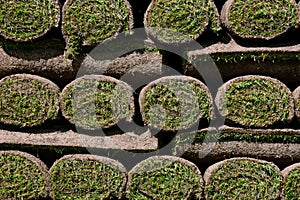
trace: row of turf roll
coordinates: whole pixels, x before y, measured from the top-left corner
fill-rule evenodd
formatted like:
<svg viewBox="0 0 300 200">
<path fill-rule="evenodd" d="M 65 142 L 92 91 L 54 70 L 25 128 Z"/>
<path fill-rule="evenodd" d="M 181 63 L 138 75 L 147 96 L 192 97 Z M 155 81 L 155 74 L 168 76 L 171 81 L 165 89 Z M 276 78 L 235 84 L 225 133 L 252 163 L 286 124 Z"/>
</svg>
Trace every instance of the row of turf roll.
<svg viewBox="0 0 300 200">
<path fill-rule="evenodd" d="M 110 158 L 88 154 L 76 154 L 66 155 L 55 161 L 50 169 L 39 159 L 27 153 L 16 151 L 0 151 L 0 172 L 1 176 L 0 193 L 0 199 L 45 199 L 49 197 L 53 199 L 146 199 L 152 200 L 167 199 L 180 199 L 184 200 L 193 199 L 247 199 L 251 200 L 256 199 L 299 199 L 299 182 L 300 164 L 297 163 L 287 167 L 281 171 L 274 163 L 262 160 L 246 157 L 242 157 L 227 159 L 214 164 L 207 168 L 202 176 L 201 172 L 195 164 L 182 158 L 171 156 L 152 156 L 138 163 L 129 171 L 118 161 Z"/>
<path fill-rule="evenodd" d="M 201 121 L 209 121 L 214 120 L 217 112 L 226 118 L 227 124 L 255 128 L 261 128 L 276 125 L 284 125 L 292 121 L 295 115 L 300 119 L 300 87 L 296 88 L 293 93 L 285 84 L 276 79 L 266 76 L 252 75 L 237 77 L 226 82 L 219 89 L 214 100 L 215 104 L 218 109 L 214 109 L 213 99 L 208 87 L 199 80 L 188 76 L 180 75 L 176 76 L 167 76 L 154 80 L 142 88 L 138 96 L 139 109 L 144 125 L 156 129 L 168 131 L 186 130 L 196 125 Z M 22 127 L 33 127 L 58 118 L 60 109 L 63 116 L 73 124 L 80 128 L 93 130 L 113 127 L 123 120 L 130 122 L 134 119 L 135 111 L 135 91 L 130 85 L 123 81 L 104 75 L 86 75 L 78 78 L 65 86 L 62 90 L 51 81 L 35 75 L 25 74 L 14 74 L 0 79 L 0 123 Z"/>
<path fill-rule="evenodd" d="M 167 43 L 181 43 L 196 39 L 207 30 L 211 30 L 217 32 L 221 30 L 221 24 L 225 27 L 233 34 L 241 38 L 252 39 L 261 39 L 268 40 L 281 35 L 298 25 L 300 20 L 299 5 L 293 0 L 267 0 L 262 2 L 255 0 L 229 0 L 224 4 L 220 17 L 215 4 L 212 0 L 182 0 L 178 1 L 174 0 L 152 0 L 144 15 L 144 25 L 149 36 L 160 42 Z M 42 37 L 53 28 L 58 27 L 61 21 L 62 26 L 61 29 L 67 43 L 67 50 L 75 50 L 81 45 L 95 45 L 115 36 L 121 32 L 127 31 L 133 28 L 133 13 L 131 5 L 125 0 L 66 0 L 62 6 L 57 0 L 46 0 L 42 2 L 31 0 L 22 1 L 12 0 L 1 2 L 0 22 L 0 34 L 7 39 L 20 42 L 29 41 Z"/>
</svg>

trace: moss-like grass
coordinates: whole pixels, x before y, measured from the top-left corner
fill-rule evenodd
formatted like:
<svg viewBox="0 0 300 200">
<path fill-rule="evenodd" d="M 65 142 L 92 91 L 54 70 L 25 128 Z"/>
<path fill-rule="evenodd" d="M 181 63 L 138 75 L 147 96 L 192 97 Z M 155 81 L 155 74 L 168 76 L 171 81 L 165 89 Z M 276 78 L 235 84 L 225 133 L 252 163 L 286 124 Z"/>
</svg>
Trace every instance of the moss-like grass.
<svg viewBox="0 0 300 200">
<path fill-rule="evenodd" d="M 283 189 L 282 196 L 284 200 L 294 200 L 299 199 L 300 183 L 300 168 L 299 163 L 297 163 L 295 164 L 290 166 L 283 170 L 282 172 L 284 176 L 284 184 Z"/>
<path fill-rule="evenodd" d="M 129 3 L 125 0 L 97 0 L 93 1 L 81 0 L 67 0 L 64 5 L 63 9 L 62 30 L 67 42 L 67 53 L 71 58 L 77 55 L 81 45 L 95 45 L 115 36 L 120 32 L 127 31 L 133 27 L 133 18 L 131 8 Z"/>
<path fill-rule="evenodd" d="M 54 0 L 42 0 L 44 1 L 28 0 L 21 1 L 13 0 L 9 0 L 5 1 L 0 1 L 0 34 L 6 38 L 16 41 L 30 41 L 36 38 L 40 37 L 46 33 L 53 27 L 57 27 L 60 19 L 60 7 L 58 1 Z"/>
<path fill-rule="evenodd" d="M 14 74 L 16 75 L 7 76 L 0 80 L 0 122 L 10 125 L 14 125 L 24 127 L 30 127 L 39 125 L 43 123 L 47 120 L 52 120 L 56 118 L 58 113 L 59 107 L 59 88 L 55 84 L 48 80 L 44 78 L 33 75 L 25 74 Z"/>
<path fill-rule="evenodd" d="M 49 194 L 50 187 L 49 186 L 49 178 L 47 168 L 43 163 L 36 158 L 26 153 L 19 152 L 15 151 L 0 151 L 0 179 L 1 183 L 0 188 L 0 199 L 9 199 L 13 200 L 22 199 L 39 199 L 46 198 Z"/>
<path fill-rule="evenodd" d="M 176 43 L 187 42 L 193 39 L 197 39 L 207 28 L 211 28 L 213 31 L 217 32 L 220 28 L 218 13 L 213 1 L 209 0 L 171 0 L 154 0 L 150 5 L 147 10 L 145 15 L 144 22 L 146 29 L 151 36 L 157 39 L 161 42 L 170 43 Z"/>
<path fill-rule="evenodd" d="M 291 121 L 294 115 L 294 106 L 292 94 L 291 92 L 284 84 L 277 80 L 269 77 L 259 76 L 243 76 L 231 80 L 224 84 L 219 90 L 216 99 L 218 107 L 221 112 L 226 118 L 229 121 L 233 123 L 248 127 L 265 127 L 280 122 L 285 123 Z"/>
<path fill-rule="evenodd" d="M 269 199 L 279 199 L 282 185 L 282 176 L 277 166 L 272 163 L 264 161 L 254 159 L 246 158 L 235 158 L 233 159 L 229 159 L 211 166 L 206 170 L 204 177 L 206 183 L 205 190 L 205 194 L 206 200 L 210 200 L 211 199 L 216 200 L 220 199 L 224 200 L 239 199 L 247 200 L 260 199 L 268 200 Z"/>
<path fill-rule="evenodd" d="M 133 98 L 133 89 L 126 83 L 113 78 L 101 75 L 88 75 L 77 79 L 69 84 L 63 89 L 61 97 L 61 107 L 63 115 L 72 123 L 79 127 L 92 130 L 111 127 L 123 119 L 130 121 L 134 113 Z"/>
<path fill-rule="evenodd" d="M 198 80 L 190 77 L 182 76 L 171 76 L 161 78 L 147 85 L 141 92 L 139 99 L 143 119 L 145 124 L 157 129 L 170 130 L 176 130 L 188 128 L 203 119 L 209 120 L 212 116 L 211 109 L 211 97 L 205 85 Z"/>
<path fill-rule="evenodd" d="M 202 195 L 202 185 L 203 183 L 200 171 L 199 171 L 195 165 L 183 159 L 167 156 L 155 156 L 145 160 L 140 163 L 129 172 L 129 179 L 127 184 L 126 197 L 131 200 L 143 200 L 162 199 L 166 200 L 177 199 L 201 199 Z"/>
<path fill-rule="evenodd" d="M 126 182 L 126 177 L 125 168 L 118 162 L 110 159 L 98 156 L 88 155 L 72 155 L 68 156 L 65 156 L 59 160 L 51 167 L 50 172 L 52 188 L 51 198 L 56 199 L 79 199 L 100 200 L 121 198 Z"/>
<path fill-rule="evenodd" d="M 299 21 L 299 10 L 297 5 L 294 0 L 267 0 L 263 1 L 243 0 L 229 0 L 225 5 L 222 10 L 222 18 L 223 22 L 230 31 L 236 35 L 243 38 L 267 39 L 271 39 L 280 35 L 281 35 L 291 28 L 295 28 Z"/>
</svg>

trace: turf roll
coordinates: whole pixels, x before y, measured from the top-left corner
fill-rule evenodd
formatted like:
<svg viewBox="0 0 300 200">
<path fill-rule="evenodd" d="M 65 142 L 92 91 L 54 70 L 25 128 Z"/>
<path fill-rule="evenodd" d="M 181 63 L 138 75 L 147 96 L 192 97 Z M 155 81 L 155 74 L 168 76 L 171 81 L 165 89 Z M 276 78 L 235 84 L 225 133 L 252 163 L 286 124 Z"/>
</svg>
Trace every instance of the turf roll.
<svg viewBox="0 0 300 200">
<path fill-rule="evenodd" d="M 221 18 L 222 22 L 227 29 L 234 35 L 244 39 L 256 39 L 269 40 L 279 36 L 286 32 L 291 28 L 295 28 L 299 23 L 299 8 L 294 0 L 266 0 L 262 1 L 256 0 L 228 0 L 224 5 L 221 12 Z"/>
<path fill-rule="evenodd" d="M 300 197 L 300 192 L 299 194 L 300 188 L 300 163 L 295 163 L 297 164 L 294 164 L 285 168 L 282 172 L 282 173 L 284 177 L 284 183 L 282 193 L 282 200 L 292 200 L 299 199 Z"/>
<path fill-rule="evenodd" d="M 67 51 L 71 51 L 70 52 L 78 50 L 80 45 L 95 45 L 115 36 L 120 32 L 130 30 L 133 26 L 133 17 L 130 4 L 125 0 L 67 0 L 63 7 L 62 27 L 62 31 L 67 43 Z"/>
<path fill-rule="evenodd" d="M 295 107 L 295 115 L 298 122 L 300 122 L 300 86 L 296 88 L 293 92 Z"/>
<path fill-rule="evenodd" d="M 9 125 L 13 125 L 23 127 L 31 127 L 35 126 L 40 125 L 48 120 L 56 119 L 59 109 L 59 95 L 60 91 L 58 87 L 54 83 L 49 80 L 35 75 L 25 74 L 13 74 L 15 75 L 6 76 L 0 80 L 0 122 Z"/>
<path fill-rule="evenodd" d="M 56 161 L 50 169 L 50 176 L 52 188 L 51 196 L 54 200 L 65 199 L 95 199 L 99 200 L 110 199 L 119 199 L 123 196 L 123 192 L 126 185 L 126 169 L 122 164 L 115 160 L 104 157 L 86 154 L 76 154 L 74 155 L 67 155 Z"/>
<path fill-rule="evenodd" d="M 1 180 L 0 189 L 0 199 L 8 199 L 12 200 L 27 199 L 40 199 L 48 197 L 50 192 L 50 180 L 47 167 L 44 163 L 37 158 L 29 154 L 23 152 L 15 151 L 0 151 L 0 182 Z"/>
<path fill-rule="evenodd" d="M 139 103 L 142 116 L 145 125 L 147 125 L 155 129 L 160 129 L 168 131 L 175 131 L 189 128 L 191 127 L 201 120 L 207 119 L 208 120 L 212 118 L 212 99 L 208 89 L 202 82 L 194 78 L 186 76 L 167 76 L 151 82 L 142 89 L 139 96 Z"/>
<path fill-rule="evenodd" d="M 291 121 L 294 115 L 294 105 L 292 93 L 286 85 L 276 79 L 270 77 L 254 75 L 250 75 L 246 76 L 243 76 L 232 79 L 225 83 L 218 91 L 215 101 L 221 114 L 226 117 L 226 121 L 232 124 L 248 127 L 265 127 L 279 123 L 286 123 Z"/>
<path fill-rule="evenodd" d="M 100 75 L 86 75 L 76 79 L 67 85 L 63 90 L 60 98 L 62 115 L 72 123 L 81 128 L 93 130 L 111 127 L 115 125 L 121 120 L 131 121 L 134 113 L 133 90 L 127 83 L 108 76 Z"/>
<path fill-rule="evenodd" d="M 21 1 L 17 0 L 6 0 L 0 2 L 0 34 L 6 38 L 12 40 L 20 42 L 21 41 L 30 41 L 34 39 L 38 38 L 44 35 L 53 27 L 58 27 L 59 22 L 60 18 L 60 6 L 58 0 L 45 0 L 41 1 L 31 0 L 25 0 Z"/>
<path fill-rule="evenodd" d="M 210 29 L 216 32 L 220 30 L 220 26 L 219 15 L 216 6 L 212 0 L 152 0 L 152 1 L 147 10 L 144 17 L 144 25 L 149 36 L 160 42 L 170 44 L 185 43 L 197 38 L 202 35 L 205 30 Z"/>
<path fill-rule="evenodd" d="M 224 199 L 228 200 L 235 199 L 243 199 L 245 200 L 262 199 L 266 200 L 271 199 L 279 199 L 281 192 L 282 182 L 283 178 L 279 169 L 276 165 L 270 162 L 265 161 L 251 158 L 234 158 L 225 160 L 217 163 L 209 167 L 206 171 L 204 175 L 205 187 L 205 196 L 206 200 L 215 199 L 213 200 Z"/>
<path fill-rule="evenodd" d="M 202 199 L 203 182 L 200 170 L 192 163 L 184 159 L 176 157 L 170 156 L 153 156 L 143 161 L 138 164 L 129 172 L 127 185 L 126 190 L 126 198 L 132 200 L 140 199 L 147 200 L 152 200 L 165 199 L 163 200 L 180 199 L 184 200 L 193 199 Z"/>
</svg>

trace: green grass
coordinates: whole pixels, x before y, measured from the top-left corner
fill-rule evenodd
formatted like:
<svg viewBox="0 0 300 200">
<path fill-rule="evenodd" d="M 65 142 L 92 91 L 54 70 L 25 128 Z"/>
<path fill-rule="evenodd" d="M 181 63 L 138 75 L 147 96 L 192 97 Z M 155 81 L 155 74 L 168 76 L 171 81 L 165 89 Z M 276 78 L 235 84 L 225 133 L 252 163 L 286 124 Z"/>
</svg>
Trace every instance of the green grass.
<svg viewBox="0 0 300 200">
<path fill-rule="evenodd" d="M 83 78 L 69 84 L 63 91 L 61 97 L 61 108 L 65 117 L 75 124 L 83 128 L 90 129 L 108 128 L 116 124 L 119 120 L 123 119 L 130 120 L 134 109 L 131 105 L 133 91 L 126 83 L 118 84 L 116 82 L 105 80 L 101 80 L 101 78 L 97 78 L 85 79 Z"/>
<path fill-rule="evenodd" d="M 13 0 L 9 0 L 5 1 L 0 1 L 0 34 L 9 39 L 16 41 L 30 41 L 43 35 L 52 27 L 57 27 L 60 19 L 60 8 L 58 2 L 54 0 L 42 0 L 44 1 L 30 0 L 21 1 Z"/>
<path fill-rule="evenodd" d="M 126 194 L 126 198 L 133 200 L 143 200 L 162 199 L 166 200 L 177 199 L 201 199 L 202 195 L 202 183 L 201 176 L 195 172 L 195 168 L 193 168 L 181 162 L 163 158 L 161 159 L 152 159 L 144 161 L 138 168 L 133 171 L 129 172 L 129 181 L 127 188 Z"/>
<path fill-rule="evenodd" d="M 300 183 L 300 168 L 298 167 L 289 172 L 287 177 L 285 177 L 284 185 L 283 190 L 283 196 L 284 196 L 286 200 L 294 200 L 299 199 Z"/>
<path fill-rule="evenodd" d="M 88 159 L 80 158 L 70 159 L 67 158 L 60 160 L 55 164 L 51 168 L 50 172 L 52 188 L 52 195 L 51 195 L 53 199 L 76 199 L 81 200 L 85 199 L 94 200 L 98 200 L 111 199 L 119 197 L 119 193 L 124 189 L 126 177 L 124 172 L 122 172 L 118 169 L 112 165 L 109 165 L 95 159 Z"/>
<path fill-rule="evenodd" d="M 294 1 L 290 0 L 279 0 L 253 1 L 234 0 L 230 6 L 229 13 L 227 13 L 229 27 L 235 34 L 244 38 L 254 38 L 269 39 L 280 35 L 285 32 L 290 28 L 295 27 L 299 22 L 299 17 L 298 19 L 299 11 L 297 5 Z"/>
<path fill-rule="evenodd" d="M 30 127 L 39 125 L 43 123 L 47 120 L 52 120 L 56 118 L 58 113 L 59 101 L 59 88 L 53 84 L 47 83 L 41 77 L 19 74 L 21 75 L 16 75 L 8 76 L 0 80 L 0 122 L 10 125 L 14 125 L 24 127 Z"/>
<path fill-rule="evenodd" d="M 211 175 L 208 182 L 206 182 L 205 190 L 206 196 L 206 200 L 211 200 L 209 199 L 217 200 L 221 200 L 241 199 L 245 200 L 262 199 L 266 200 L 271 199 L 279 199 L 281 187 L 282 187 L 282 177 L 280 171 L 273 164 L 265 162 L 264 163 L 254 160 L 239 158 L 241 159 L 234 159 L 225 161 L 225 163 L 220 164 L 216 169 Z"/>
<path fill-rule="evenodd" d="M 179 80 L 173 79 L 167 80 L 167 79 L 156 83 L 146 90 L 143 95 L 145 99 L 140 106 L 144 107 L 144 120 L 145 124 L 155 128 L 161 128 L 165 130 L 176 130 L 190 127 L 201 119 L 210 119 L 211 115 L 210 110 L 210 94 L 194 81 Z"/>
<path fill-rule="evenodd" d="M 225 112 L 226 118 L 235 123 L 248 127 L 262 127 L 274 124 L 274 123 L 281 122 L 285 123 L 291 121 L 291 112 L 293 112 L 293 99 L 291 93 L 288 88 L 279 82 L 274 79 L 267 78 L 260 76 L 254 76 L 232 82 L 231 81 L 229 85 L 226 89 L 223 103 L 226 111 Z"/>
<path fill-rule="evenodd" d="M 48 183 L 48 177 L 44 176 L 48 173 L 46 169 L 42 172 L 41 169 L 36 163 L 25 157 L 16 153 L 11 153 L 2 151 L 0 154 L 0 179 L 1 183 L 0 188 L 0 199 L 41 199 L 47 197 L 49 192 Z"/>
<path fill-rule="evenodd" d="M 146 23 L 145 27 L 154 27 L 154 36 L 155 36 L 161 39 L 161 41 L 173 42 L 177 42 L 184 41 L 197 38 L 208 28 L 212 25 L 212 29 L 215 31 L 219 30 L 218 14 L 215 9 L 215 6 L 212 1 L 206 0 L 202 0 L 198 1 L 194 0 L 157 0 L 152 2 L 152 6 L 148 8 L 148 13 L 145 19 Z"/>
</svg>

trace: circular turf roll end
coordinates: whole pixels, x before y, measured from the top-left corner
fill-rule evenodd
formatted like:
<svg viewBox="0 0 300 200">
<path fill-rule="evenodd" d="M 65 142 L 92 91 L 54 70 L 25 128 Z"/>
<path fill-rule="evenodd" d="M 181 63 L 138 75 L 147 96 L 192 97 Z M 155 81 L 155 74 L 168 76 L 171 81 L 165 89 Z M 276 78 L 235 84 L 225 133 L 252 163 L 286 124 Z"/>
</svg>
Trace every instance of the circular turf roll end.
<svg viewBox="0 0 300 200">
<path fill-rule="evenodd" d="M 67 155 L 56 161 L 50 169 L 50 173 L 52 188 L 51 197 L 56 200 L 63 199 L 97 199 L 101 200 L 108 199 L 121 199 L 126 185 L 126 169 L 122 164 L 115 160 L 104 157 L 86 154 L 76 154 L 74 155 Z"/>
<path fill-rule="evenodd" d="M 206 119 L 208 120 L 212 118 L 212 99 L 208 89 L 202 82 L 194 78 L 186 76 L 167 76 L 162 78 L 161 78 L 154 81 L 145 86 L 140 93 L 139 98 L 139 104 L 144 124 L 156 129 L 160 129 L 168 131 L 173 131 L 190 128 L 191 127 L 201 120 Z"/>
<path fill-rule="evenodd" d="M 202 199 L 203 182 L 200 170 L 192 163 L 184 159 L 176 157 L 170 156 L 153 156 L 141 162 L 134 167 L 129 173 L 126 192 L 126 198 L 132 200 L 141 199 L 145 200 L 160 199 L 168 200 L 179 199 L 185 200 L 192 199 Z"/>
<path fill-rule="evenodd" d="M 45 198 L 49 196 L 50 188 L 50 180 L 47 167 L 44 163 L 37 158 L 29 154 L 23 152 L 15 151 L 0 151 L 0 177 L 1 182 L 0 191 L 0 199 L 9 199 L 13 200 L 24 199 L 40 199 Z"/>
<path fill-rule="evenodd" d="M 285 168 L 282 172 L 282 173 L 284 177 L 284 183 L 282 193 L 282 200 L 292 200 L 299 199 L 300 183 L 300 163 L 295 163 L 297 164 L 294 164 Z"/>
<path fill-rule="evenodd" d="M 63 116 L 75 125 L 85 129 L 93 130 L 111 127 L 115 125 L 121 120 L 131 121 L 134 113 L 133 89 L 126 83 L 111 77 L 102 75 L 86 75 L 73 81 L 64 88 L 61 95 L 60 102 Z"/>
<path fill-rule="evenodd" d="M 279 169 L 276 165 L 270 162 L 265 161 L 251 158 L 232 158 L 217 163 L 209 167 L 206 171 L 204 175 L 205 187 L 205 200 L 216 200 L 227 199 L 225 200 L 242 199 L 246 200 L 261 199 L 268 200 L 279 199 L 281 192 L 282 182 L 283 178 Z"/>
<path fill-rule="evenodd" d="M 13 74 L 15 75 L 6 76 L 0 80 L 0 122 L 9 125 L 14 125 L 24 127 L 30 127 L 39 125 L 43 123 L 48 120 L 56 119 L 59 109 L 59 94 L 60 90 L 54 83 L 49 80 L 35 75 L 25 74 Z"/>
<path fill-rule="evenodd" d="M 20 42 L 29 41 L 40 37 L 47 33 L 52 27 L 57 27 L 60 19 L 60 8 L 58 0 L 45 0 L 41 1 L 31 0 L 24 0 L 20 1 L 16 0 L 4 0 L 0 2 L 0 34 L 7 39 L 9 39 Z"/>
<path fill-rule="evenodd" d="M 226 117 L 226 120 L 231 123 L 241 125 L 247 127 L 266 127 L 280 122 L 284 123 L 292 121 L 294 114 L 294 105 L 292 93 L 286 85 L 276 79 L 264 76 L 252 75 L 247 76 L 241 76 L 228 81 L 218 91 L 215 101 L 221 114 Z"/>
<path fill-rule="evenodd" d="M 258 39 L 269 40 L 279 36 L 286 32 L 291 28 L 295 28 L 299 23 L 300 17 L 299 8 L 294 0 L 266 0 L 262 1 L 254 0 L 228 0 L 224 5 L 222 9 L 221 15 L 221 19 L 223 23 L 231 33 L 241 38 L 248 39 Z"/>
</svg>

